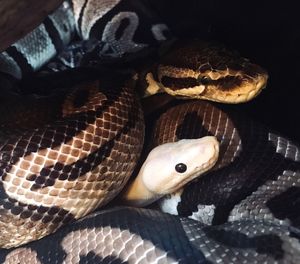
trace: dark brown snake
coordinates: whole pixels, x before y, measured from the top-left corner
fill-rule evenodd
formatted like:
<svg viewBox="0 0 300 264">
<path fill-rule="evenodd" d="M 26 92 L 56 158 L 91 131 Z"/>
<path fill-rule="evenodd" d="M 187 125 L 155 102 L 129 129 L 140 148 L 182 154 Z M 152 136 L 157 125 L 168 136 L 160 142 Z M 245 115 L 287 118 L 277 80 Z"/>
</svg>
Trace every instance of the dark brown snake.
<svg viewBox="0 0 300 264">
<path fill-rule="evenodd" d="M 7 263 L 139 263 L 190 263 L 229 262 L 242 263 L 265 262 L 296 263 L 299 259 L 299 218 L 289 210 L 287 214 L 270 213 L 263 202 L 258 202 L 254 209 L 247 200 L 261 195 L 260 187 L 268 190 L 282 180 L 282 187 L 275 188 L 275 193 L 284 195 L 285 188 L 292 188 L 296 199 L 299 186 L 298 167 L 298 148 L 293 143 L 242 117 L 220 110 L 217 106 L 201 101 L 193 101 L 166 110 L 157 122 L 153 135 L 153 146 L 183 138 L 197 138 L 208 135 L 216 136 L 220 142 L 220 159 L 213 171 L 205 175 L 182 191 L 181 202 L 175 209 L 179 214 L 188 215 L 202 206 L 204 210 L 198 217 L 203 223 L 146 209 L 118 208 L 97 212 L 62 229 L 50 236 L 14 250 L 0 250 L 0 261 Z M 28 99 L 11 108 L 18 100 L 9 93 L 3 96 L 2 110 L 10 114 L 1 118 L 0 169 L 1 173 L 0 214 L 1 247 L 12 247 L 55 231 L 62 225 L 75 220 L 106 204 L 120 192 L 133 172 L 142 149 L 144 133 L 142 111 L 134 90 L 135 82 L 122 75 L 95 70 L 75 72 L 62 73 L 68 84 L 49 96 L 22 95 Z M 198 49 L 188 48 L 190 57 L 186 57 L 181 54 L 185 48 L 176 48 L 175 54 L 171 52 L 166 55 L 159 65 L 144 75 L 146 80 L 155 86 L 147 89 L 150 94 L 156 88 L 155 79 L 170 90 L 184 97 L 196 97 L 195 90 L 206 98 L 217 101 L 238 102 L 250 99 L 248 91 L 243 94 L 253 83 L 256 88 L 250 97 L 255 96 L 265 84 L 267 76 L 263 70 L 244 59 L 227 54 L 225 50 L 200 46 L 201 53 L 195 53 Z M 106 13 L 115 8 L 117 15 L 110 20 L 104 30 L 122 15 L 134 21 L 135 16 L 118 10 L 123 2 L 136 8 L 132 1 L 108 1 Z M 107 57 L 108 47 L 121 48 L 107 34 L 102 34 L 102 50 Z M 133 45 L 125 34 L 119 43 L 131 44 L 115 54 L 137 51 L 144 45 L 140 44 Z M 20 110 L 28 116 L 43 104 L 37 117 L 21 118 L 17 114 Z M 82 14 L 95 7 L 95 1 L 86 1 Z M 16 78 L 26 74 L 24 65 L 17 70 Z M 205 215 L 213 206 L 217 209 L 205 219 Z M 74 1 L 76 20 L 80 15 L 76 10 L 76 3 L 80 6 L 80 1 Z M 84 37 L 88 35 L 87 27 L 80 31 Z M 273 192 L 265 191 L 266 195 L 273 199 Z M 221 88 L 220 96 L 215 98 L 217 88 Z M 88 21 L 84 16 L 80 21 L 82 25 Z M 277 213 L 278 198 L 273 203 Z M 100 17 L 91 20 L 92 26 Z M 219 226 L 210 226 L 206 224 L 223 224 Z M 11 49 L 7 51 L 11 57 L 13 53 Z M 267 137 L 270 143 L 264 146 Z M 32 64 L 32 70 L 39 67 Z M 257 173 L 264 168 L 264 173 Z M 51 112 L 47 107 L 51 105 Z"/>
</svg>

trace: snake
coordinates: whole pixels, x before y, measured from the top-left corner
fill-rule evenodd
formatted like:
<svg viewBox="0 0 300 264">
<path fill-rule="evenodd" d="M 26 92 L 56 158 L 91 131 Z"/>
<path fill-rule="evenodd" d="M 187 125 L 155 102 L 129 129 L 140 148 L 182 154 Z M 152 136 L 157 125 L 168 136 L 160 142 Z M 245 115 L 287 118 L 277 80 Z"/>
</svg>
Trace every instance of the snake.
<svg viewBox="0 0 300 264">
<path fill-rule="evenodd" d="M 201 138 L 215 142 L 216 137 L 220 143 L 219 158 L 215 166 L 205 174 L 159 201 L 159 206 L 166 212 L 181 215 L 176 216 L 150 209 L 140 209 L 129 207 L 117 207 L 88 214 L 99 206 L 103 207 L 123 189 L 133 171 L 142 150 L 143 133 L 143 117 L 139 101 L 133 92 L 134 80 L 106 72 L 100 74 L 90 69 L 86 71 L 72 71 L 51 75 L 50 80 L 62 76 L 68 83 L 69 87 L 49 96 L 29 95 L 21 89 L 22 98 L 8 94 L 8 101 L 4 110 L 15 114 L 1 117 L 4 142 L 1 147 L 1 221 L 2 246 L 7 248 L 28 242 L 23 235 L 27 233 L 30 241 L 60 228 L 57 232 L 38 241 L 12 249 L 1 249 L 0 256 L 2 263 L 122 263 L 164 263 L 264 262 L 299 263 L 299 218 L 297 214 L 299 191 L 298 163 L 299 157 L 297 145 L 272 131 L 221 105 L 199 100 L 187 102 L 177 101 L 157 119 L 152 138 L 152 147 L 160 146 L 164 149 L 172 143 L 185 144 Z M 103 3 L 92 1 L 73 1 L 73 12 L 67 1 L 27 38 L 22 39 L 1 54 L 2 71 L 18 79 L 41 68 L 43 63 L 55 55 L 64 42 L 69 42 L 72 34 L 63 34 L 76 28 L 84 42 L 59 56 L 58 60 L 70 65 L 87 50 L 88 58 L 98 55 L 104 60 L 108 57 L 118 59 L 128 55 L 134 55 L 166 39 L 167 26 L 149 12 L 150 7 L 139 5 L 132 1 L 108 1 Z M 197 42 L 176 48 L 165 55 L 160 63 L 144 74 L 145 93 L 152 94 L 163 88 L 173 96 L 188 98 L 197 98 L 197 94 L 203 94 L 201 98 L 219 102 L 236 103 L 251 99 L 258 94 L 265 84 L 267 75 L 261 68 L 232 53 L 228 56 L 225 50 Z M 39 44 L 52 52 L 28 47 L 32 34 L 38 36 Z M 63 185 L 72 195 L 65 197 L 66 191 L 55 197 L 58 188 Z M 21 118 L 16 113 L 26 112 L 29 106 L 37 116 L 29 114 Z M 54 62 L 47 66 L 55 72 L 61 65 Z M 151 28 L 144 34 L 138 33 L 140 25 Z M 46 120 L 40 119 L 50 108 L 51 116 Z M 149 174 L 151 186 L 155 172 Z M 84 54 L 79 60 L 83 62 L 87 59 Z M 181 171 L 185 164 L 179 163 Z M 67 222 L 74 222 L 61 228 Z M 58 23 L 63 15 L 63 23 Z M 96 182 L 90 182 L 94 178 L 98 178 Z M 84 219 L 73 221 L 86 215 Z M 85 191 L 80 193 L 84 185 Z"/>
</svg>

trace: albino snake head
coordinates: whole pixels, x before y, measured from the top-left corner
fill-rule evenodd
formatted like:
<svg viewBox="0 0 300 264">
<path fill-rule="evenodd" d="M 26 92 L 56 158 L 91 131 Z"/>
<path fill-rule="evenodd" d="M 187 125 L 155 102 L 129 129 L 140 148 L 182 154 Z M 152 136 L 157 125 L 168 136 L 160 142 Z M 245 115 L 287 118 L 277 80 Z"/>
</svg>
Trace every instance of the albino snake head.
<svg viewBox="0 0 300 264">
<path fill-rule="evenodd" d="M 160 196 L 172 193 L 176 191 L 192 180 L 204 173 L 214 166 L 218 158 L 219 150 L 219 144 L 215 137 L 209 136 L 197 139 L 185 139 L 172 143 L 167 143 L 154 148 L 149 154 L 140 171 L 139 176 L 147 190 L 156 196 Z"/>
<path fill-rule="evenodd" d="M 199 139 L 184 139 L 176 142 L 163 144 L 156 147 L 149 153 L 147 158 L 143 164 L 138 175 L 130 185 L 126 188 L 121 196 L 122 203 L 131 206 L 142 207 L 152 203 L 165 195 L 173 193 L 180 189 L 186 184 L 204 173 L 214 166 L 218 159 L 219 153 L 219 144 L 215 137 L 211 136 L 207 136 Z"/>
</svg>

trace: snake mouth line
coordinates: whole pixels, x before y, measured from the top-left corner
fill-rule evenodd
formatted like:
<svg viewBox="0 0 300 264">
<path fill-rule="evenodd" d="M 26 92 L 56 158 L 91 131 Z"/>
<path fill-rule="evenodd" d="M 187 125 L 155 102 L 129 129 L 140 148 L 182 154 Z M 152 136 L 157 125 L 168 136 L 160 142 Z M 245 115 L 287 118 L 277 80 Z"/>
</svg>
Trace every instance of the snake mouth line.
<svg viewBox="0 0 300 264">
<path fill-rule="evenodd" d="M 262 90 L 266 88 L 268 79 L 268 75 L 266 73 L 257 76 L 256 78 L 250 78 L 246 77 L 244 79 L 240 77 L 242 81 L 240 86 L 228 90 L 224 89 L 223 91 L 220 87 L 208 86 L 198 98 L 200 98 L 218 102 L 232 104 L 236 104 L 250 101 L 257 96 L 262 92 Z"/>
<path fill-rule="evenodd" d="M 193 89 L 194 87 L 203 86 L 205 87 L 210 86 L 214 86 L 221 90 L 229 90 L 233 88 L 231 87 L 241 86 L 244 80 L 245 81 L 247 80 L 241 76 L 237 75 L 230 75 L 222 76 L 219 78 L 211 78 L 207 75 L 202 75 L 204 76 L 199 75 L 197 78 L 191 77 L 177 77 L 163 76 L 161 80 L 161 84 L 165 87 L 174 91 L 182 89 Z"/>
<path fill-rule="evenodd" d="M 254 73 L 249 74 L 238 71 L 229 70 L 223 71 L 212 71 L 205 73 L 199 73 L 190 69 L 178 68 L 173 68 L 170 66 L 160 66 L 160 73 L 158 77 L 160 85 L 166 92 L 174 96 L 187 97 L 185 98 L 191 97 L 201 99 L 206 99 L 219 102 L 228 103 L 239 103 L 248 101 L 252 99 L 260 93 L 262 89 L 266 87 L 268 76 L 268 74 L 258 66 L 256 71 L 253 70 Z"/>
</svg>

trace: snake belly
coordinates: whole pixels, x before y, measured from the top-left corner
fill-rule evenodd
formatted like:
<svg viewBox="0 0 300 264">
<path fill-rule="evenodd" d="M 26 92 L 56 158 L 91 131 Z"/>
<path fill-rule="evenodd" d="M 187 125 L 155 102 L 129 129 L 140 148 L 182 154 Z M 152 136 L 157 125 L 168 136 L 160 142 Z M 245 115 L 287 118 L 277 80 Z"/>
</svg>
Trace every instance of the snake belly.
<svg viewBox="0 0 300 264">
<path fill-rule="evenodd" d="M 6 135 L 2 136 L 0 149 L 1 163 L 1 186 L 0 213 L 1 247 L 12 247 L 44 236 L 56 230 L 62 225 L 86 215 L 97 207 L 105 204 L 113 198 L 124 186 L 131 174 L 139 157 L 143 143 L 143 118 L 139 103 L 129 83 L 115 82 L 106 83 L 102 80 L 90 80 L 74 87 L 71 91 L 66 93 L 61 107 L 61 115 L 51 122 L 35 128 L 18 130 L 15 134 L 6 131 Z M 45 107 L 42 103 L 39 108 Z"/>
</svg>

